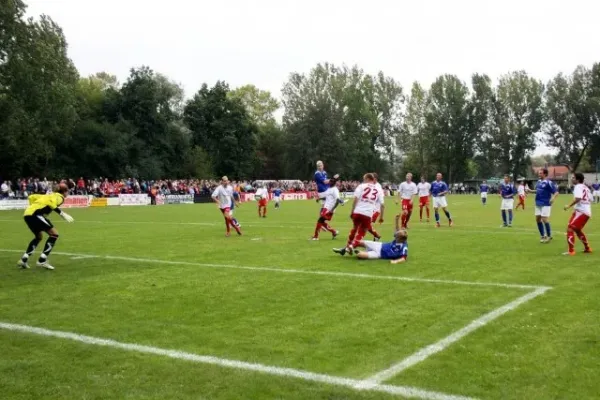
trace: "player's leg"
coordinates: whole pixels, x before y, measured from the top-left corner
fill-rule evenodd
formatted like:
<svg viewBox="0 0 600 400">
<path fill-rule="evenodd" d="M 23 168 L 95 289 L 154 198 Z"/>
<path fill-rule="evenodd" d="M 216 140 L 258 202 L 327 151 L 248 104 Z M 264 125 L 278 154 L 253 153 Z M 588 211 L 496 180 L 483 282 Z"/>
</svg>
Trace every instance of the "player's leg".
<svg viewBox="0 0 600 400">
<path fill-rule="evenodd" d="M 339 233 L 339 232 L 330 226 L 328 222 L 332 220 L 333 214 L 329 211 L 324 217 L 323 228 L 327 231 L 331 233 L 333 238 L 335 239 Z"/>
<path fill-rule="evenodd" d="M 266 218 L 268 209 L 268 200 L 264 199 L 263 202 L 263 218 Z"/>
<path fill-rule="evenodd" d="M 423 216 L 423 210 L 424 206 L 422 202 L 420 200 L 419 209 L 420 222 L 422 222 Z"/>
<path fill-rule="evenodd" d="M 583 229 L 590 218 L 586 215 L 575 211 L 569 223 L 569 229 L 573 231 L 577 236 L 584 246 L 584 253 L 591 253 L 592 251 L 589 245 L 588 239 L 583 231 Z M 570 254 L 572 249 L 569 249 Z M 573 240 L 574 243 L 574 237 Z"/>
<path fill-rule="evenodd" d="M 435 203 L 435 200 L 434 203 L 434 217 L 436 222 L 436 226 L 439 227 L 440 227 L 440 221 L 439 208 L 438 204 Z"/>
<path fill-rule="evenodd" d="M 407 216 L 406 218 L 405 229 L 408 229 L 408 224 L 410 221 L 412 214 L 413 209 L 413 205 L 411 204 L 409 204 L 407 210 Z"/>
<path fill-rule="evenodd" d="M 382 244 L 381 242 L 367 241 L 362 241 L 357 244 L 356 248 L 357 247 L 364 247 L 366 251 L 361 251 L 356 254 L 358 259 L 379 259 L 380 257 Z"/>
<path fill-rule="evenodd" d="M 57 241 L 58 241 L 59 235 L 58 231 L 53 227 L 47 230 L 48 238 L 45 243 L 44 248 L 40 256 L 36 265 L 50 270 L 54 270 L 54 267 L 48 263 L 48 258 L 50 254 L 55 246 Z"/>
<path fill-rule="evenodd" d="M 379 240 L 381 237 L 379 233 L 377 232 L 373 226 L 374 223 L 376 222 L 380 215 L 380 212 L 375 212 L 372 217 L 371 222 L 370 226 L 369 224 L 368 232 L 373 236 L 375 240 Z"/>
<path fill-rule="evenodd" d="M 546 206 L 542 208 L 542 221 L 544 224 L 545 231 L 546 237 L 546 241 L 547 243 L 551 241 L 553 239 L 552 234 L 550 221 L 550 217 L 551 207 L 547 206 Z"/>
<path fill-rule="evenodd" d="M 36 226 L 35 219 L 38 219 L 34 216 L 25 216 L 25 221 L 28 226 L 34 235 L 34 237 L 28 245 L 25 252 L 19 261 L 18 266 L 24 269 L 28 269 L 30 267 L 27 263 L 30 256 L 32 255 L 36 248 L 43 238 L 43 231 L 41 227 Z"/>
<path fill-rule="evenodd" d="M 357 246 L 363 239 L 367 232 L 371 230 L 371 218 L 366 216 L 358 215 L 358 222 L 355 236 L 353 241 L 350 246 L 351 250 L 352 249 Z"/>
<path fill-rule="evenodd" d="M 450 213 L 447 209 L 447 201 L 444 197 L 442 200 L 442 207 L 445 214 L 449 222 L 449 226 L 451 226 L 453 225 L 453 221 Z"/>
<path fill-rule="evenodd" d="M 425 205 L 426 210 L 426 214 L 427 218 L 426 222 L 429 222 L 430 220 L 430 211 L 429 202 L 429 198 L 427 198 L 427 201 Z"/>
<path fill-rule="evenodd" d="M 233 227 L 236 231 L 238 235 L 242 234 L 240 227 L 235 225 L 232 220 L 232 216 L 229 209 L 225 209 L 223 212 L 225 220 L 226 220 L 227 234 L 228 236 L 230 233 L 230 227 Z"/>
<path fill-rule="evenodd" d="M 544 223 L 543 222 L 541 212 L 541 207 L 536 206 L 535 209 L 536 225 L 537 223 L 538 230 L 540 234 L 541 242 L 544 242 L 546 239 Z"/>
</svg>

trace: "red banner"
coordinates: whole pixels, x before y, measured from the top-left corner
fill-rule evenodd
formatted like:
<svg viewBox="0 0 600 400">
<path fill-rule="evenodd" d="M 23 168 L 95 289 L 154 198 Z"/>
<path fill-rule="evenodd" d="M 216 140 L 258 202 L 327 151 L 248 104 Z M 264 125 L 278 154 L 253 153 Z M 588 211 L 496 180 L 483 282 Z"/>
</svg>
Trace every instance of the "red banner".
<svg viewBox="0 0 600 400">
<path fill-rule="evenodd" d="M 313 193 L 309 192 L 284 192 L 281 196 L 281 200 L 307 200 L 312 198 Z M 242 202 L 255 201 L 255 193 L 240 193 L 240 199 Z M 273 197 L 272 193 L 269 193 L 269 199 L 270 201 Z"/>
</svg>

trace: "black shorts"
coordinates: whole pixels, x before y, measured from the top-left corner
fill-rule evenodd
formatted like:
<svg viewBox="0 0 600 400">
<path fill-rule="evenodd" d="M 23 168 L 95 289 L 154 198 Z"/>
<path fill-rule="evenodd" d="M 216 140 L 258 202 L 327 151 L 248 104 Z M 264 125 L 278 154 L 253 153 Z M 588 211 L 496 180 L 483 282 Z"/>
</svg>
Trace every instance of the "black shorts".
<svg viewBox="0 0 600 400">
<path fill-rule="evenodd" d="M 41 232 L 46 232 L 53 228 L 52 224 L 45 216 L 41 215 L 33 215 L 29 216 L 24 217 L 25 222 L 31 231 L 36 235 Z"/>
</svg>

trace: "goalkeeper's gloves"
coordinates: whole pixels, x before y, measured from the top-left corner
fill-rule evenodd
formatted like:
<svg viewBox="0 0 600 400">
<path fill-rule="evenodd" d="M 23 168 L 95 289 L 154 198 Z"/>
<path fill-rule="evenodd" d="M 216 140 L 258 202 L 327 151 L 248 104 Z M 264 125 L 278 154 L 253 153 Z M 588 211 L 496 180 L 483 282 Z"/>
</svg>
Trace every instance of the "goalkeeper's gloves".
<svg viewBox="0 0 600 400">
<path fill-rule="evenodd" d="M 69 214 L 68 214 L 64 212 L 61 212 L 60 215 L 66 222 L 70 223 L 74 222 L 73 216 L 72 218 Z"/>
</svg>

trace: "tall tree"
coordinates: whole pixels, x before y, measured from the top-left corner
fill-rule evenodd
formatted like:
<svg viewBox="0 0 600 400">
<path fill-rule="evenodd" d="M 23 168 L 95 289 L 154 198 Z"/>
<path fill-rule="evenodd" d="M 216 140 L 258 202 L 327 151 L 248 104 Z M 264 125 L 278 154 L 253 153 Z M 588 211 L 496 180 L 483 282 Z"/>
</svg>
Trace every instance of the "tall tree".
<svg viewBox="0 0 600 400">
<path fill-rule="evenodd" d="M 407 144 L 407 150 L 404 155 L 405 161 L 404 166 L 405 172 L 411 172 L 430 177 L 434 172 L 434 167 L 431 163 L 432 155 L 431 147 L 432 149 L 431 137 L 427 129 L 426 115 L 427 109 L 427 93 L 418 82 L 414 82 L 407 102 L 406 113 L 403 126 L 403 142 Z"/>
<path fill-rule="evenodd" d="M 253 85 L 249 84 L 237 88 L 227 93 L 231 98 L 238 99 L 244 106 L 250 119 L 258 126 L 262 126 L 271 125 L 276 123 L 275 117 L 275 113 L 280 107 L 279 101 L 273 97 L 269 91 L 261 90 Z"/>
</svg>

